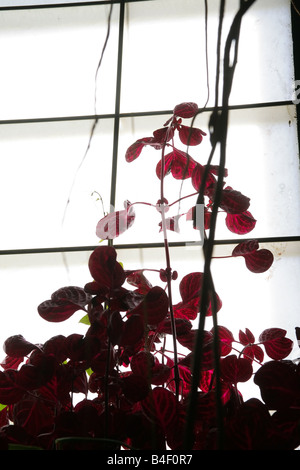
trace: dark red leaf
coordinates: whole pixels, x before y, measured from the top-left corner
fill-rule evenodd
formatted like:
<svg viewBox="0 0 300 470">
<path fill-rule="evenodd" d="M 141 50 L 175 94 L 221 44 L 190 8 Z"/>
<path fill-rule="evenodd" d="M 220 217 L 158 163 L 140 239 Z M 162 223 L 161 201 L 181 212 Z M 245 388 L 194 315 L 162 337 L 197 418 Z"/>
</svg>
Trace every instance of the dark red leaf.
<svg viewBox="0 0 300 470">
<path fill-rule="evenodd" d="M 25 393 L 24 389 L 21 388 L 16 385 L 16 380 L 18 371 L 10 369 L 4 372 L 0 371 L 0 403 L 8 405 L 13 404 L 19 401 Z"/>
<path fill-rule="evenodd" d="M 270 410 L 277 410 L 286 409 L 292 406 L 299 407 L 300 405 L 300 376 L 296 369 L 295 365 L 289 361 L 285 362 L 274 361 L 270 361 L 261 366 L 260 368 L 256 373 L 254 379 L 255 384 L 259 386 L 262 398 Z"/>
<path fill-rule="evenodd" d="M 102 240 L 106 240 L 113 239 L 117 237 L 126 231 L 131 227 L 134 222 L 135 218 L 135 212 L 133 208 L 129 204 L 124 210 L 113 212 L 107 215 L 98 222 L 96 228 L 96 235 Z"/>
<path fill-rule="evenodd" d="M 156 325 L 165 319 L 166 315 L 167 317 L 169 303 L 167 295 L 163 289 L 159 286 L 155 286 L 147 293 L 145 297 L 142 301 L 137 307 L 132 310 L 128 311 L 128 316 L 136 315 L 140 315 L 144 320 L 145 324 L 152 325 Z"/>
<path fill-rule="evenodd" d="M 259 244 L 257 240 L 247 240 L 249 241 L 239 243 L 233 250 L 232 252 L 232 256 L 242 256 L 247 255 L 258 250 L 259 246 Z"/>
<path fill-rule="evenodd" d="M 241 235 L 246 234 L 250 232 L 255 228 L 256 222 L 252 215 L 249 211 L 246 211 L 240 214 L 233 214 L 227 213 L 227 215 L 225 221 L 227 228 L 232 232 Z"/>
<path fill-rule="evenodd" d="M 164 388 L 160 387 L 155 387 L 149 394 L 147 398 L 141 402 L 142 407 L 145 413 L 148 417 L 161 425 L 165 431 L 172 423 L 175 420 L 177 412 L 177 403 L 175 395 L 170 391 Z"/>
<path fill-rule="evenodd" d="M 143 337 L 145 330 L 144 321 L 141 315 L 137 314 L 133 314 L 124 322 L 123 331 L 119 343 L 119 345 L 124 347 L 136 345 Z"/>
<path fill-rule="evenodd" d="M 266 271 L 270 268 L 273 263 L 274 259 L 274 257 L 271 251 L 266 249 L 261 249 L 248 255 L 244 256 L 246 265 L 248 269 L 252 272 L 257 273 L 262 273 Z"/>
<path fill-rule="evenodd" d="M 184 125 L 180 125 L 179 130 L 179 137 L 182 143 L 185 145 L 195 146 L 201 143 L 206 133 L 204 132 L 200 129 L 196 128 L 192 128 Z"/>
<path fill-rule="evenodd" d="M 125 156 L 125 158 L 127 162 L 131 162 L 135 160 L 135 159 L 139 157 L 145 145 L 149 144 L 149 143 L 153 142 L 153 138 L 151 137 L 144 137 L 146 138 L 139 139 L 127 149 Z"/>
<path fill-rule="evenodd" d="M 171 374 L 171 370 L 169 366 L 165 364 L 162 364 L 157 361 L 152 369 L 151 382 L 152 385 L 162 385 L 166 383 L 168 381 Z"/>
<path fill-rule="evenodd" d="M 37 348 L 37 346 L 29 342 L 21 335 L 14 335 L 10 337 L 9 337 L 4 343 L 3 347 L 4 351 L 8 356 L 16 358 L 22 358 L 27 355 L 32 351 Z"/>
<path fill-rule="evenodd" d="M 61 322 L 66 320 L 72 316 L 76 311 L 80 310 L 84 310 L 84 308 L 91 299 L 91 296 L 85 292 L 82 288 L 71 286 L 70 286 L 59 289 L 52 294 L 51 299 L 43 302 L 38 306 L 38 312 L 41 317 L 46 320 L 52 322 Z"/>
<path fill-rule="evenodd" d="M 239 214 L 243 213 L 247 211 L 250 205 L 250 199 L 238 191 L 234 190 L 231 188 L 226 188 L 223 190 L 220 208 L 230 214 Z"/>
<path fill-rule="evenodd" d="M 96 282 L 108 289 L 116 288 L 121 286 L 125 280 L 125 275 L 124 271 L 122 267 L 117 261 L 117 253 L 114 247 L 108 246 L 102 246 L 104 247 L 99 247 L 94 250 L 89 259 L 89 269 L 92 276 Z"/>
<path fill-rule="evenodd" d="M 268 409 L 262 402 L 257 399 L 250 399 L 240 405 L 238 413 L 233 414 L 227 422 L 226 431 L 226 450 L 263 450 L 267 442 L 271 442 L 270 438 L 271 424 L 271 418 Z"/>
<path fill-rule="evenodd" d="M 201 165 L 198 163 L 193 170 L 191 177 L 192 183 L 193 186 L 196 191 L 199 191 L 202 181 L 205 175 L 204 176 L 206 166 Z M 214 187 L 215 186 L 216 180 L 214 176 L 211 171 L 208 171 L 205 183 L 204 192 L 205 195 L 210 195 L 211 191 Z"/>
<path fill-rule="evenodd" d="M 191 118 L 195 116 L 197 114 L 198 110 L 198 106 L 196 103 L 190 102 L 184 102 L 175 106 L 173 113 L 176 116 L 183 118 Z"/>
<path fill-rule="evenodd" d="M 171 127 L 165 127 L 158 129 L 153 132 L 154 139 L 153 139 L 155 143 L 161 144 L 161 145 L 169 141 L 174 135 L 174 129 Z"/>
<path fill-rule="evenodd" d="M 253 371 L 252 367 L 251 362 L 243 358 L 239 358 L 233 354 L 221 359 L 220 365 L 221 371 L 221 376 L 224 381 L 232 384 L 236 384 L 239 382 L 246 382 L 251 378 Z"/>
<path fill-rule="evenodd" d="M 25 357 L 16 357 L 6 356 L 4 360 L 0 363 L 1 367 L 5 370 L 10 369 L 18 369 L 19 365 L 23 362 L 24 358 Z"/>
<path fill-rule="evenodd" d="M 133 403 L 146 399 L 146 398 L 149 393 L 150 389 L 149 384 L 146 377 L 140 375 L 136 375 L 132 374 L 124 377 L 120 379 L 122 390 L 127 400 Z"/>
<path fill-rule="evenodd" d="M 253 345 L 246 346 L 243 350 L 243 357 L 251 361 L 255 359 L 261 363 L 263 361 L 264 357 L 264 353 L 261 347 L 257 345 L 253 344 Z"/>
<path fill-rule="evenodd" d="M 239 333 L 239 341 L 240 341 L 243 346 L 244 344 L 244 346 L 255 342 L 255 338 L 252 332 L 247 328 L 245 329 L 245 333 L 240 330 Z"/>
<path fill-rule="evenodd" d="M 174 315 L 178 318 L 183 318 L 191 320 L 194 320 L 199 312 L 200 303 L 201 297 L 201 293 L 203 281 L 203 273 L 199 272 L 187 274 L 181 281 L 179 287 L 180 293 L 182 298 L 182 302 L 177 303 L 174 307 Z M 206 313 L 207 316 L 211 316 L 212 312 L 211 293 L 209 295 L 208 305 Z M 216 307 L 218 312 L 222 305 L 221 299 L 219 297 L 216 293 Z"/>
<path fill-rule="evenodd" d="M 230 330 L 223 326 L 218 326 L 218 335 L 220 343 L 220 354 L 221 356 L 225 356 L 227 355 L 231 352 L 232 348 L 232 343 L 234 342 L 234 338 L 233 335 Z M 214 334 L 214 328 L 212 328 L 210 333 Z"/>
<path fill-rule="evenodd" d="M 137 292 L 138 292 L 143 295 L 147 294 L 149 291 L 153 286 L 145 276 L 143 272 L 143 270 L 138 270 L 136 271 L 126 272 L 126 279 L 129 284 L 133 286 L 137 287 Z"/>
<path fill-rule="evenodd" d="M 271 328 L 263 331 L 259 337 L 259 342 L 263 344 L 265 348 L 267 355 L 271 358 L 275 360 L 281 360 L 287 357 L 291 352 L 293 348 L 293 341 L 285 337 L 287 332 L 285 330 L 278 328 Z"/>
<path fill-rule="evenodd" d="M 245 260 L 246 265 L 249 270 L 254 273 L 262 273 L 266 271 L 270 268 L 274 261 L 274 257 L 271 251 L 266 249 L 258 249 L 259 245 L 257 240 L 252 240 L 245 242 L 243 242 L 236 246 L 232 252 L 232 256 L 243 256 Z"/>
<path fill-rule="evenodd" d="M 108 320 L 107 329 L 107 333 L 113 346 L 119 344 L 120 339 L 123 332 L 123 326 L 124 326 L 122 318 L 119 311 L 114 311 L 109 315 Z"/>
<path fill-rule="evenodd" d="M 173 177 L 178 180 L 185 179 L 191 177 L 193 171 L 197 164 L 197 162 L 189 155 L 185 152 L 184 152 L 175 148 L 174 147 L 173 151 L 166 155 L 165 157 L 164 176 L 171 172 Z M 156 173 L 158 178 L 161 179 L 161 159 L 156 166 Z"/>
<path fill-rule="evenodd" d="M 148 377 L 150 376 L 150 372 L 154 366 L 155 364 L 154 356 L 149 352 L 147 351 L 139 351 L 138 353 L 134 355 L 131 359 L 130 366 L 131 364 L 131 369 L 134 374 L 141 375 Z"/>
<path fill-rule="evenodd" d="M 61 363 L 65 361 L 67 357 L 65 349 L 66 339 L 67 338 L 63 335 L 56 335 L 45 342 L 43 346 L 43 350 L 46 355 L 52 355 L 56 358 L 59 363 Z"/>
</svg>

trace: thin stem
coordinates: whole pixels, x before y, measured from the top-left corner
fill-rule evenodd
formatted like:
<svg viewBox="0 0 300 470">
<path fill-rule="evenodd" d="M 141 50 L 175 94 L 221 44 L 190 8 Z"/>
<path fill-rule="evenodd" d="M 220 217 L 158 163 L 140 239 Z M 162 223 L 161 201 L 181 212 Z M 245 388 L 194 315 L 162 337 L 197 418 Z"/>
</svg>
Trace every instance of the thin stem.
<svg viewBox="0 0 300 470">
<path fill-rule="evenodd" d="M 167 286 L 169 302 L 170 315 L 172 332 L 174 353 L 174 374 L 175 384 L 176 398 L 179 399 L 179 387 L 180 381 L 178 365 L 177 342 L 176 328 L 173 307 L 171 281 L 172 283 L 172 272 L 171 267 L 167 233 L 165 213 L 164 182 L 165 151 L 165 146 L 164 144 L 162 149 L 161 164 L 161 180 L 160 187 L 161 209 L 162 230 L 163 230 L 166 264 L 166 268 Z"/>
</svg>

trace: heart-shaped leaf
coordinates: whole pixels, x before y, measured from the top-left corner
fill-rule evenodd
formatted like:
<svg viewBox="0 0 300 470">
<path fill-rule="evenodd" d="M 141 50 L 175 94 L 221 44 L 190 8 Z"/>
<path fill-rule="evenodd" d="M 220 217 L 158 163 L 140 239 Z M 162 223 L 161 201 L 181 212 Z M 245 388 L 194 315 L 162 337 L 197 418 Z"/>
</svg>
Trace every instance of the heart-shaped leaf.
<svg viewBox="0 0 300 470">
<path fill-rule="evenodd" d="M 197 114 L 198 110 L 198 106 L 196 103 L 192 102 L 184 102 L 175 106 L 173 113 L 175 116 L 183 118 L 191 118 L 195 116 Z"/>
<path fill-rule="evenodd" d="M 76 311 L 80 310 L 84 310 L 84 308 L 88 303 L 91 299 L 91 296 L 85 292 L 82 288 L 72 286 L 68 286 L 60 289 L 56 291 L 52 294 L 51 299 L 43 302 L 38 306 L 38 312 L 41 317 L 46 320 L 50 322 L 61 322 L 66 320 L 72 316 Z"/>
<path fill-rule="evenodd" d="M 221 376 L 224 381 L 232 384 L 236 384 L 239 382 L 246 382 L 251 378 L 253 371 L 252 367 L 251 362 L 243 358 L 239 358 L 235 355 L 230 355 L 220 360 L 220 366 L 221 372 Z"/>
<path fill-rule="evenodd" d="M 293 348 L 293 341 L 285 337 L 287 332 L 286 330 L 278 328 L 271 328 L 263 331 L 259 337 L 259 342 L 263 344 L 265 348 L 267 355 L 271 358 L 275 360 L 281 360 L 287 357 L 291 352 Z"/>
</svg>

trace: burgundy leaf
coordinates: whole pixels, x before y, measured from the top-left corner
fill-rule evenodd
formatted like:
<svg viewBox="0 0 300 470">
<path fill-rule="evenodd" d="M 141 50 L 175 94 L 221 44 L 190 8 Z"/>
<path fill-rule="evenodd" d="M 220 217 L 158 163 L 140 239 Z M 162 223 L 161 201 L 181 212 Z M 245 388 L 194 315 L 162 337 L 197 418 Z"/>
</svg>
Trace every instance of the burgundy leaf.
<svg viewBox="0 0 300 470">
<path fill-rule="evenodd" d="M 252 345 L 246 346 L 243 350 L 243 357 L 251 361 L 255 359 L 261 363 L 263 361 L 264 357 L 264 353 L 261 347 L 257 345 L 253 344 Z"/>
<path fill-rule="evenodd" d="M 233 414 L 227 422 L 226 431 L 226 450 L 262 450 L 266 444 L 266 440 L 270 438 L 271 424 L 271 418 L 268 409 L 260 400 L 253 398 L 241 404 L 237 413 Z"/>
<path fill-rule="evenodd" d="M 267 355 L 271 358 L 275 360 L 281 360 L 287 357 L 291 352 L 293 348 L 293 341 L 285 337 L 287 331 L 279 328 L 271 328 L 263 331 L 259 337 L 259 342 L 263 344 L 265 348 Z"/>
<path fill-rule="evenodd" d="M 192 327 L 192 325 L 190 321 L 186 319 L 182 318 L 176 318 L 174 319 L 176 330 L 176 332 L 178 336 L 184 336 L 189 333 Z M 171 320 L 168 316 L 163 322 L 161 322 L 156 331 L 159 333 L 172 334 L 172 324 Z"/>
<path fill-rule="evenodd" d="M 257 273 L 262 273 L 266 271 L 270 268 L 273 263 L 274 259 L 274 257 L 271 251 L 266 249 L 261 249 L 248 255 L 244 256 L 246 265 L 248 269 L 252 272 Z"/>
<path fill-rule="evenodd" d="M 255 359 L 260 362 L 262 362 L 264 358 L 264 353 L 261 347 L 255 344 L 255 338 L 252 332 L 247 328 L 246 327 L 245 332 L 239 331 L 239 340 L 241 344 L 245 346 L 242 352 L 243 352 L 243 357 L 251 361 Z"/>
<path fill-rule="evenodd" d="M 192 183 L 193 186 L 196 191 L 199 191 L 204 175 L 206 166 L 204 166 L 198 163 L 193 170 L 191 177 Z M 205 183 L 204 192 L 205 196 L 206 195 L 212 194 L 210 192 L 215 185 L 216 184 L 216 180 L 214 176 L 211 171 L 208 171 Z"/>
<path fill-rule="evenodd" d="M 149 137 L 144 137 L 146 138 L 139 139 L 127 149 L 125 156 L 125 158 L 127 162 L 131 162 L 135 160 L 135 159 L 139 157 L 145 145 L 150 144 L 153 140 L 153 138 Z"/>
<path fill-rule="evenodd" d="M 300 377 L 295 365 L 289 361 L 285 362 L 274 361 L 270 361 L 261 366 L 259 370 L 256 373 L 254 379 L 255 384 L 259 386 L 262 398 L 270 410 L 275 410 L 286 409 L 292 406 L 300 407 Z"/>
<path fill-rule="evenodd" d="M 133 286 L 137 287 L 137 292 L 143 295 L 147 294 L 149 291 L 153 286 L 152 285 L 145 276 L 143 272 L 143 270 L 138 270 L 136 271 L 126 272 L 126 279 L 129 284 Z"/>
<path fill-rule="evenodd" d="M 135 212 L 133 208 L 129 203 L 125 203 L 126 207 L 124 210 L 113 212 L 107 215 L 98 222 L 96 228 L 96 234 L 100 239 L 105 240 L 113 239 L 117 237 L 122 234 L 130 228 L 134 222 L 135 218 Z"/>
<path fill-rule="evenodd" d="M 52 294 L 51 299 L 43 302 L 38 306 L 38 312 L 41 317 L 46 320 L 52 322 L 61 322 L 66 320 L 72 316 L 76 311 L 80 310 L 84 310 L 84 308 L 88 303 L 91 299 L 91 296 L 85 292 L 82 288 L 71 286 L 70 286 L 59 289 Z"/>
<path fill-rule="evenodd" d="M 231 352 L 232 348 L 232 342 L 234 342 L 234 339 L 233 335 L 230 330 L 223 326 L 218 326 L 218 335 L 220 343 L 220 354 L 221 356 L 225 356 L 227 355 Z M 214 328 L 212 328 L 210 333 L 214 334 Z"/>
<path fill-rule="evenodd" d="M 221 376 L 224 381 L 232 384 L 236 384 L 239 382 L 246 382 L 251 378 L 253 371 L 252 367 L 251 362 L 243 358 L 239 358 L 233 354 L 221 359 L 220 365 L 221 371 Z"/>
<path fill-rule="evenodd" d="M 255 342 L 255 338 L 252 332 L 247 328 L 245 329 L 245 333 L 240 330 L 239 333 L 239 341 L 240 341 L 242 345 L 247 345 Z"/>
<path fill-rule="evenodd" d="M 113 311 L 109 317 L 107 327 L 107 333 L 113 346 L 119 344 L 120 339 L 123 332 L 123 321 L 119 311 Z"/>
<path fill-rule="evenodd" d="M 192 128 L 184 125 L 180 125 L 179 130 L 179 137 L 182 143 L 185 145 L 195 146 L 201 143 L 206 133 L 204 132 L 200 129 L 196 128 Z"/>
<path fill-rule="evenodd" d="M 248 210 L 244 212 L 239 214 L 233 214 L 227 213 L 227 215 L 225 221 L 227 228 L 232 232 L 241 235 L 251 232 L 255 227 L 256 223 L 256 221 Z"/>
<path fill-rule="evenodd" d="M 188 397 L 188 395 L 190 391 L 192 379 L 191 372 L 189 367 L 184 365 L 185 364 L 180 364 L 178 365 L 178 369 L 180 380 L 180 391 L 183 396 L 184 397 Z M 171 377 L 173 377 L 173 380 L 169 380 L 168 385 L 168 389 L 175 393 L 175 388 L 176 390 L 175 384 L 174 367 L 170 367 L 171 373 Z"/>
<path fill-rule="evenodd" d="M 124 322 L 123 331 L 118 345 L 125 347 L 129 346 L 133 346 L 137 344 L 143 338 L 145 330 L 144 325 L 144 321 L 140 314 L 133 314 Z"/>
<path fill-rule="evenodd" d="M 150 388 L 146 377 L 138 375 L 131 374 L 121 378 L 121 385 L 122 391 L 127 400 L 133 403 L 146 399 L 147 395 L 149 394 Z"/>
<path fill-rule="evenodd" d="M 270 268 L 274 261 L 274 257 L 271 251 L 266 249 L 258 249 L 259 245 L 257 240 L 252 240 L 245 242 L 243 242 L 236 246 L 232 252 L 232 256 L 243 256 L 245 260 L 246 265 L 249 270 L 254 273 L 262 273 L 266 271 Z"/>
<path fill-rule="evenodd" d="M 197 166 L 197 162 L 189 155 L 185 152 L 184 152 L 175 148 L 174 147 L 173 151 L 165 156 L 164 176 L 171 172 L 173 177 L 178 180 L 182 180 L 191 177 L 193 170 Z M 161 179 L 161 159 L 156 166 L 156 173 L 158 178 Z"/>
<path fill-rule="evenodd" d="M 16 357 L 6 356 L 4 360 L 0 363 L 1 367 L 5 370 L 10 369 L 18 369 L 19 365 L 23 362 L 24 358 L 25 357 Z"/>
<path fill-rule="evenodd" d="M 61 363 L 65 361 L 67 357 L 65 349 L 66 339 L 67 338 L 63 335 L 56 335 L 45 342 L 43 346 L 43 350 L 46 355 L 52 355 L 56 358 L 59 363 Z"/>
<path fill-rule="evenodd" d="M 155 143 L 161 144 L 161 145 L 169 141 L 174 135 L 174 129 L 171 127 L 165 127 L 158 129 L 153 132 L 154 139 L 153 139 Z"/>
<path fill-rule="evenodd" d="M 4 343 L 3 347 L 4 351 L 8 356 L 16 358 L 22 358 L 27 355 L 32 351 L 37 348 L 37 346 L 29 342 L 21 335 L 16 335 L 9 337 Z"/>
<path fill-rule="evenodd" d="M 195 116 L 197 114 L 198 110 L 198 106 L 196 103 L 190 102 L 184 102 L 175 106 L 173 113 L 176 116 L 183 118 L 191 118 Z"/>
<path fill-rule="evenodd" d="M 175 317 L 179 318 L 183 318 L 191 320 L 194 320 L 199 312 L 202 286 L 203 282 L 203 273 L 199 272 L 187 274 L 181 281 L 179 287 L 180 293 L 183 300 L 175 305 L 174 306 L 174 313 Z M 212 310 L 211 295 L 209 292 L 208 299 L 208 304 L 206 313 L 207 317 L 212 315 Z M 218 312 L 222 305 L 221 299 L 219 297 L 216 293 L 216 308 Z"/>
<path fill-rule="evenodd" d="M 230 214 L 240 214 L 246 212 L 250 205 L 250 199 L 238 191 L 232 189 L 228 187 L 224 189 L 222 193 L 222 197 L 220 205 L 220 208 Z"/>
<path fill-rule="evenodd" d="M 146 351 L 140 351 L 132 357 L 130 363 L 132 372 L 137 375 L 142 375 L 146 377 L 150 377 L 150 372 L 154 366 L 155 365 L 155 361 L 154 357 L 150 352 Z"/>
<path fill-rule="evenodd" d="M 165 431 L 172 423 L 176 419 L 177 409 L 177 402 L 174 394 L 170 391 L 164 388 L 160 387 L 155 387 L 149 394 L 147 398 L 141 402 L 142 407 L 146 415 L 151 419 L 159 423 Z"/>
<path fill-rule="evenodd" d="M 89 259 L 89 269 L 91 274 L 95 281 L 106 288 L 110 289 L 120 287 L 125 280 L 125 275 L 124 271 L 122 267 L 117 261 L 117 253 L 114 247 L 108 246 L 103 246 L 95 249 L 92 253 Z"/>
<path fill-rule="evenodd" d="M 257 240 L 250 240 L 248 241 L 239 243 L 234 249 L 232 252 L 232 256 L 242 256 L 247 255 L 258 250 L 259 246 L 259 244 Z"/>
<path fill-rule="evenodd" d="M 151 379 L 151 384 L 154 385 L 162 385 L 166 383 L 168 381 L 171 374 L 171 369 L 168 365 L 159 363 L 157 360 L 152 370 Z"/>
<path fill-rule="evenodd" d="M 8 405 L 13 404 L 17 402 L 21 399 L 24 394 L 24 390 L 16 385 L 16 380 L 18 371 L 10 369 L 4 372 L 0 371 L 0 403 Z"/>
<path fill-rule="evenodd" d="M 165 319 L 166 315 L 167 317 L 169 303 L 167 295 L 163 289 L 159 286 L 155 286 L 147 293 L 145 297 L 142 301 L 137 307 L 132 310 L 128 311 L 128 316 L 136 315 L 140 315 L 144 320 L 145 324 L 152 325 L 156 325 Z"/>
</svg>

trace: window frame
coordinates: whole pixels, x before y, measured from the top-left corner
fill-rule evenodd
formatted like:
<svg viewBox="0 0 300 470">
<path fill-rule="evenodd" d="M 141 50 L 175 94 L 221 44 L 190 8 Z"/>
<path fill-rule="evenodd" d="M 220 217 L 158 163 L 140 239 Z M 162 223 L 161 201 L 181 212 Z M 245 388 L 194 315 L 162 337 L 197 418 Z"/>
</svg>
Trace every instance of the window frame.
<svg viewBox="0 0 300 470">
<path fill-rule="evenodd" d="M 142 2 L 156 1 L 154 0 L 102 0 L 104 1 L 71 2 L 69 3 L 65 2 L 49 4 L 35 5 L 9 6 L 0 7 L 0 11 L 11 10 L 38 9 L 63 8 L 71 8 L 93 6 L 98 5 L 102 6 L 107 5 L 113 6 L 119 4 L 118 46 L 117 69 L 117 76 L 115 94 L 115 110 L 113 114 L 102 114 L 75 116 L 66 116 L 60 117 L 50 116 L 45 118 L 27 119 L 18 119 L 0 120 L 0 126 L 4 124 L 20 124 L 58 121 L 81 120 L 93 120 L 95 123 L 102 119 L 114 118 L 112 165 L 110 204 L 111 208 L 115 206 L 118 150 L 120 121 L 123 118 L 131 118 L 149 116 L 157 116 L 161 115 L 172 114 L 172 110 L 149 111 L 125 113 L 120 112 L 120 102 L 122 78 L 123 43 L 126 5 L 137 1 Z M 92 251 L 96 246 L 65 246 L 63 247 L 55 247 L 15 249 L 0 250 L 0 256 L 5 255 L 18 254 L 47 253 L 56 252 L 60 253 L 82 251 Z M 300 77 L 299 43 L 300 29 L 300 19 L 298 7 L 295 0 L 291 0 L 291 21 L 294 56 L 294 61 L 295 77 Z M 229 106 L 229 111 L 233 110 L 295 105 L 297 120 L 298 148 L 300 149 L 300 129 L 299 104 L 294 104 L 292 99 L 288 101 L 266 102 L 260 103 L 242 104 Z M 257 237 L 258 243 L 295 242 L 300 242 L 300 234 L 293 236 Z M 113 243 L 117 250 L 136 248 L 155 248 L 164 247 L 164 242 L 159 243 L 151 243 L 131 244 Z M 214 245 L 232 245 L 242 242 L 243 238 L 232 238 L 228 239 L 214 239 Z M 185 246 L 186 242 L 170 242 L 171 247 Z M 207 107 L 202 113 L 211 113 L 214 107 Z"/>
</svg>

